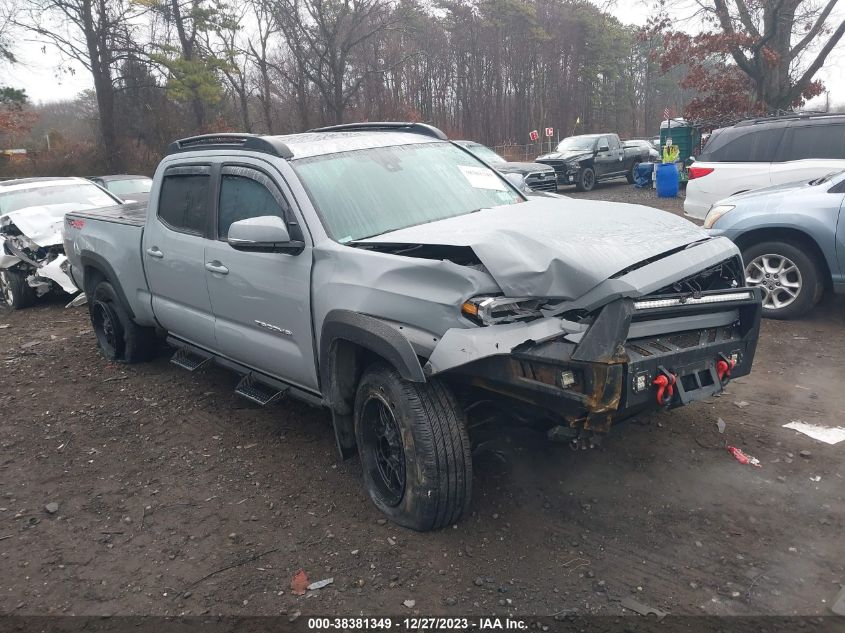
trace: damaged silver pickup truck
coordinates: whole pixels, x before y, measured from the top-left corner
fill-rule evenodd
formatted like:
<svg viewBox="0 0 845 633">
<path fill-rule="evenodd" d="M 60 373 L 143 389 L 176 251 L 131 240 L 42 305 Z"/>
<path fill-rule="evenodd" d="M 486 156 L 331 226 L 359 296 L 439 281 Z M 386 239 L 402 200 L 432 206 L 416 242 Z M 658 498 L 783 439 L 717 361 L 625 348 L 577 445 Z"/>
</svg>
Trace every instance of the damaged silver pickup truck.
<svg viewBox="0 0 845 633">
<path fill-rule="evenodd" d="M 99 348 L 108 359 L 131 362 L 149 357 L 157 334 L 177 349 L 172 362 L 194 372 L 214 361 L 242 375 L 235 391 L 263 405 L 289 395 L 330 409 L 341 455 L 361 455 L 367 491 L 377 507 L 395 522 L 422 531 L 455 523 L 470 504 L 473 415 L 486 404 L 558 437 L 584 442 L 608 432 L 612 423 L 643 410 L 676 407 L 718 393 L 731 378 L 749 373 L 758 337 L 761 305 L 758 289 L 746 288 L 738 249 L 727 239 L 712 238 L 689 222 L 671 214 L 639 206 L 524 195 L 499 174 L 431 126 L 412 123 L 364 123 L 332 127 L 289 136 L 211 135 L 176 141 L 156 171 L 148 209 L 133 204 L 109 210 L 69 213 L 64 238 L 73 278 L 86 292 Z"/>
</svg>

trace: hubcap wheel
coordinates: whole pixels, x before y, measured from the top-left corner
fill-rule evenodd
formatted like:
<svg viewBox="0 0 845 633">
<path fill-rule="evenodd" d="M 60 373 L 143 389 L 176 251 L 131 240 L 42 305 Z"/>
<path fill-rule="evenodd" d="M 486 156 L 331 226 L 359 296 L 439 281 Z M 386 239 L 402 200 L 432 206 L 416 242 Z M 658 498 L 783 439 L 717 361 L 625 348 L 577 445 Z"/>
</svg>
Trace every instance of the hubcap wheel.
<svg viewBox="0 0 845 633">
<path fill-rule="evenodd" d="M 591 189 L 594 183 L 594 174 L 591 172 L 586 172 L 584 175 L 584 189 Z"/>
<path fill-rule="evenodd" d="M 377 395 L 372 395 L 363 407 L 361 423 L 364 423 L 363 438 L 372 463 L 370 469 L 373 481 L 384 503 L 390 506 L 398 505 L 404 494 L 406 477 L 404 452 L 401 434 L 392 409 L 384 399 Z"/>
<path fill-rule="evenodd" d="M 802 289 L 802 278 L 800 270 L 794 262 L 784 256 L 775 254 L 765 254 L 757 257 L 746 265 L 746 283 L 750 286 L 760 287 L 764 290 L 763 307 L 772 310 L 782 309 L 792 304 L 798 297 Z"/>
<path fill-rule="evenodd" d="M 4 269 L 0 271 L 0 300 L 5 306 L 10 307 L 14 304 L 14 294 L 8 271 Z"/>
</svg>

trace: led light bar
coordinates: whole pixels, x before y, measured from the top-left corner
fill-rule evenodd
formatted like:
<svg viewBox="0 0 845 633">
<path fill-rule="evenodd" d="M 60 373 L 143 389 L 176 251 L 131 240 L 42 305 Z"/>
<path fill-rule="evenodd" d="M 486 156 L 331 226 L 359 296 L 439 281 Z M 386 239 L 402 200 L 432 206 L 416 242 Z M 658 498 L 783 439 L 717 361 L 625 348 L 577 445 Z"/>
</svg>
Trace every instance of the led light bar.
<svg viewBox="0 0 845 633">
<path fill-rule="evenodd" d="M 671 307 L 693 305 L 700 305 L 738 301 L 749 300 L 752 296 L 751 292 L 732 292 L 698 297 L 657 299 L 634 301 L 634 310 L 642 310 Z"/>
</svg>

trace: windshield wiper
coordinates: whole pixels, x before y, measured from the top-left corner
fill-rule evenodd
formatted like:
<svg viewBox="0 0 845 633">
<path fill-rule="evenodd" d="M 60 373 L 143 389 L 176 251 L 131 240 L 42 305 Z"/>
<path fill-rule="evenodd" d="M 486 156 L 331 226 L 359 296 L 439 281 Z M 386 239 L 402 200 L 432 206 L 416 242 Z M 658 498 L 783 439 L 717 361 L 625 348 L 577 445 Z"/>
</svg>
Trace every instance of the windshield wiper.
<svg viewBox="0 0 845 633">
<path fill-rule="evenodd" d="M 838 170 L 827 173 L 823 176 L 808 182 L 808 185 L 813 186 L 825 183 L 833 179 L 834 177 L 843 172 L 843 170 Z"/>
</svg>

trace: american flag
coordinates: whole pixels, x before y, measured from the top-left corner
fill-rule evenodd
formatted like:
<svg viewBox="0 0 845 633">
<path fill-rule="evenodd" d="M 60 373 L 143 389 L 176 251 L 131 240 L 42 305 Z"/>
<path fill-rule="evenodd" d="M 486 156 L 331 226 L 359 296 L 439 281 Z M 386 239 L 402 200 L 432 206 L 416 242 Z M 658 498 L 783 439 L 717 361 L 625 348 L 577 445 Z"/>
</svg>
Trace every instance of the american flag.
<svg viewBox="0 0 845 633">
<path fill-rule="evenodd" d="M 663 118 L 667 120 L 671 119 L 671 112 L 669 107 L 665 107 L 663 113 Z"/>
</svg>

